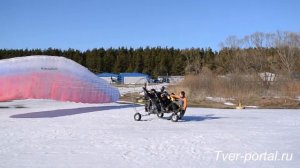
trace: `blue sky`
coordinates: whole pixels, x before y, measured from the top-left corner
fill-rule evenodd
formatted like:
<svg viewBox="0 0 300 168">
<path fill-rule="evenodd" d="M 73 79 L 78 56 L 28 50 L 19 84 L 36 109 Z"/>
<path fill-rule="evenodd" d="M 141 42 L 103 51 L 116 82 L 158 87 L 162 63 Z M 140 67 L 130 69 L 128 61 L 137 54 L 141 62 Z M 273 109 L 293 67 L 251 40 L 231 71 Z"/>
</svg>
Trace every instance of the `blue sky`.
<svg viewBox="0 0 300 168">
<path fill-rule="evenodd" d="M 251 34 L 258 31 L 263 32 L 274 32 L 278 30 L 285 31 L 300 32 L 300 0 L 254 0 L 250 1 L 234 0 L 129 0 L 19 0 L 1 0 L 0 7 L 0 48 L 29 48 L 27 49 L 38 48 L 44 49 L 50 47 L 64 49 L 72 48 L 82 50 L 102 47 L 107 48 L 112 47 L 116 48 L 122 46 L 135 48 L 148 46 L 153 47 L 157 46 L 181 48 L 202 47 L 210 47 L 215 50 L 219 50 L 219 43 L 225 40 L 227 36 L 234 35 L 241 37 Z"/>
</svg>

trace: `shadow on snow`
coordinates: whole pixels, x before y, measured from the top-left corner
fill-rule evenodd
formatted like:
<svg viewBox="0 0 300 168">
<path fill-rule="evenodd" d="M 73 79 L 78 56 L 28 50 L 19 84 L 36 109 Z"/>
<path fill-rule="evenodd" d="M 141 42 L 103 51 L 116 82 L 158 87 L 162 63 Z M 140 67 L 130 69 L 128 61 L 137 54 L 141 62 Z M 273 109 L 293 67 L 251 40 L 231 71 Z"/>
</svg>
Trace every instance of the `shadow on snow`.
<svg viewBox="0 0 300 168">
<path fill-rule="evenodd" d="M 214 114 L 206 114 L 208 115 L 200 116 L 185 116 L 178 122 L 186 122 L 197 121 L 212 120 L 226 118 L 228 117 L 215 117 Z"/>
<path fill-rule="evenodd" d="M 229 118 L 227 117 L 219 117 L 213 116 L 216 114 L 206 114 L 208 115 L 200 116 L 187 116 L 189 115 L 182 116 L 184 117 L 180 120 L 177 121 L 180 122 L 190 122 L 197 121 L 195 122 L 199 121 L 212 120 L 218 119 Z M 171 115 L 166 117 L 161 118 L 161 119 L 170 120 L 171 120 Z"/>
<path fill-rule="evenodd" d="M 118 109 L 129 108 L 134 106 L 131 105 L 123 105 L 119 106 L 109 106 L 91 107 L 87 107 L 68 109 L 62 109 L 46 111 L 37 112 L 33 112 L 22 114 L 18 114 L 10 116 L 12 118 L 50 118 L 66 116 L 80 114 L 94 112 L 109 110 Z"/>
</svg>

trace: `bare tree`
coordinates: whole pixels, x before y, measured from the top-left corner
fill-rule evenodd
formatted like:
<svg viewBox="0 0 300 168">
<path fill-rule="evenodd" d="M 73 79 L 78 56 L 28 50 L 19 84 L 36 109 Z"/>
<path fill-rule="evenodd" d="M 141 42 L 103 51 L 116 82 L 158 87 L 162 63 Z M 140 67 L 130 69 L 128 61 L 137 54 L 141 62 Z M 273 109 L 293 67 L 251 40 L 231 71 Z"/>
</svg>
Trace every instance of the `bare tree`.
<svg viewBox="0 0 300 168">
<path fill-rule="evenodd" d="M 223 42 L 218 45 L 222 48 L 226 48 L 235 49 L 240 48 L 241 42 L 240 38 L 239 40 L 237 36 L 230 36 L 226 38 L 224 42 Z"/>
<path fill-rule="evenodd" d="M 295 71 L 298 61 L 300 61 L 300 57 L 299 53 L 300 49 L 300 38 L 299 34 L 290 32 L 282 32 L 278 31 L 275 35 L 273 43 L 279 56 L 279 59 L 281 63 L 281 68 L 286 72 L 289 74 L 290 74 Z"/>
</svg>

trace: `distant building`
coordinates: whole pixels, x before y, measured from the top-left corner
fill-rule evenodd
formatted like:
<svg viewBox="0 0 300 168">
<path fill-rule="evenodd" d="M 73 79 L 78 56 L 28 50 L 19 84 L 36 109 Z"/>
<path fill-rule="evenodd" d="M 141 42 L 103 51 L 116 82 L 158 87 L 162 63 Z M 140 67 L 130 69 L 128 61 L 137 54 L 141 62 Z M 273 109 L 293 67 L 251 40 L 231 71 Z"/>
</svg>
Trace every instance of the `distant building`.
<svg viewBox="0 0 300 168">
<path fill-rule="evenodd" d="M 183 79 L 184 81 L 184 76 L 158 76 L 158 77 L 157 79 L 159 83 L 178 83 L 182 81 Z"/>
<path fill-rule="evenodd" d="M 170 76 L 169 79 L 170 83 L 178 83 L 184 80 L 184 76 Z"/>
<path fill-rule="evenodd" d="M 101 74 L 97 74 L 97 76 L 105 80 L 109 83 L 116 83 L 118 80 L 119 75 L 112 73 L 99 73 Z"/>
<path fill-rule="evenodd" d="M 259 75 L 264 82 L 274 82 L 276 75 L 274 73 L 266 72 L 262 72 L 264 73 L 260 73 Z"/>
<path fill-rule="evenodd" d="M 149 75 L 141 73 L 120 73 L 118 79 L 119 82 L 125 84 L 143 84 L 148 83 L 150 78 Z"/>
</svg>

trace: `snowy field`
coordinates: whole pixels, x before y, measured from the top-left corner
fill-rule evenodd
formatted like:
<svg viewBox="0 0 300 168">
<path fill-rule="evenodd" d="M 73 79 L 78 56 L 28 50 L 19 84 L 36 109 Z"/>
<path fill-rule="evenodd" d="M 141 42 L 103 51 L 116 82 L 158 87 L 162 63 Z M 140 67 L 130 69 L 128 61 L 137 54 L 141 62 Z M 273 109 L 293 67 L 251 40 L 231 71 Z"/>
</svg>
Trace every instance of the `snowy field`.
<svg viewBox="0 0 300 168">
<path fill-rule="evenodd" d="M 300 163 L 300 110 L 263 110 L 259 109 L 245 110 L 229 110 L 194 108 L 189 108 L 183 121 L 175 123 L 152 116 L 142 117 L 143 121 L 137 122 L 133 120 L 134 111 L 131 105 L 113 103 L 109 104 L 86 104 L 66 102 L 60 102 L 49 100 L 21 100 L 23 101 L 4 102 L 0 103 L 0 168 L 7 168 L 58 168 L 86 168 L 108 168 L 112 167 L 121 168 L 179 167 L 185 168 L 232 167 L 299 167 Z M 280 160 L 282 155 L 287 153 L 289 161 Z"/>
</svg>

